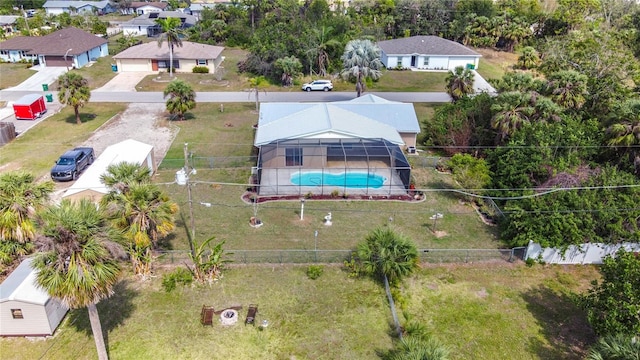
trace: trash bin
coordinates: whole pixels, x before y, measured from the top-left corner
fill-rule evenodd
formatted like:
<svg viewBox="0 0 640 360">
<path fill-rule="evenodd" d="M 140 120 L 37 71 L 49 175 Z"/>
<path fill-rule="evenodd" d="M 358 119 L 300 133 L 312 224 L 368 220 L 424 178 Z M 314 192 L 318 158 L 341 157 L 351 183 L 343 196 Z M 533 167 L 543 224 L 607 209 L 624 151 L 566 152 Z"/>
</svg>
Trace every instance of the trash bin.
<svg viewBox="0 0 640 360">
<path fill-rule="evenodd" d="M 53 102 L 53 95 L 51 94 L 47 94 L 45 95 L 47 102 L 51 103 L 49 102 Z"/>
<path fill-rule="evenodd" d="M 111 68 L 113 72 L 117 72 L 118 71 L 117 64 L 111 64 Z"/>
<path fill-rule="evenodd" d="M 48 91 L 49 87 L 48 89 L 48 84 L 42 84 L 43 91 Z"/>
<path fill-rule="evenodd" d="M 474 70 L 475 69 L 475 65 L 473 64 L 468 64 L 467 63 L 466 68 L 470 70 Z"/>
</svg>

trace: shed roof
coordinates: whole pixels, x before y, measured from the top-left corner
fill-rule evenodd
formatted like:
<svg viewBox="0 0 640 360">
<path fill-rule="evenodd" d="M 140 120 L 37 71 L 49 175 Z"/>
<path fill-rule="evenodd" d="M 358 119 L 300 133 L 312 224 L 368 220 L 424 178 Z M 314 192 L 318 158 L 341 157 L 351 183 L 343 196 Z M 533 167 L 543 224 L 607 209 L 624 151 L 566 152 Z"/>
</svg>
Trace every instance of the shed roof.
<svg viewBox="0 0 640 360">
<path fill-rule="evenodd" d="M 73 27 L 62 29 L 41 37 L 27 37 L 23 36 L 15 37 L 0 43 L 0 49 L 5 50 L 24 50 L 32 54 L 60 56 L 69 55 L 75 56 L 83 53 L 107 43 L 106 39 L 86 32 L 80 29 Z M 71 49 L 68 53 L 67 49 Z"/>
<path fill-rule="evenodd" d="M 223 47 L 183 41 L 181 46 L 174 47 L 173 59 L 217 59 L 225 48 Z M 113 56 L 114 59 L 169 59 L 169 48 L 167 43 L 163 42 L 160 48 L 156 42 L 151 42 L 131 47 Z"/>
<path fill-rule="evenodd" d="M 106 172 L 108 166 L 125 162 L 134 163 L 142 165 L 153 150 L 153 146 L 132 139 L 128 139 L 113 145 L 106 148 L 94 162 L 78 179 L 73 185 L 68 188 L 62 197 L 67 197 L 87 190 L 91 190 L 103 194 L 107 194 L 109 190 L 100 180 L 100 176 Z"/>
<path fill-rule="evenodd" d="M 459 43 L 436 36 L 412 36 L 412 37 L 381 41 L 377 43 L 380 48 L 385 54 L 390 55 L 416 54 L 425 55 L 474 56 L 481 56 L 480 54 Z"/>
<path fill-rule="evenodd" d="M 396 144 L 404 143 L 398 132 L 420 133 L 420 129 L 413 105 L 391 101 L 373 95 L 348 101 L 343 101 L 328 103 L 261 103 L 259 123 L 254 145 L 259 146 L 267 144 L 277 140 L 290 139 L 333 137 L 360 138 L 381 138 Z"/>
<path fill-rule="evenodd" d="M 0 285 L 0 302 L 13 301 L 20 301 L 44 306 L 50 297 L 44 290 L 37 285 L 36 280 L 37 271 L 32 268 L 31 264 L 33 260 L 32 258 L 26 258 Z"/>
</svg>

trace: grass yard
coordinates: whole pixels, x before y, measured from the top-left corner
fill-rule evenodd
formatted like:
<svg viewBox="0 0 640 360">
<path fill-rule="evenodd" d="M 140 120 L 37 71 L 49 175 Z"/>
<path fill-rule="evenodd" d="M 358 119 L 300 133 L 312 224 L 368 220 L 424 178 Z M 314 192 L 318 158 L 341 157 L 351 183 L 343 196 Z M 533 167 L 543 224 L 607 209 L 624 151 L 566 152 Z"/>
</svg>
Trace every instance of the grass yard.
<svg viewBox="0 0 640 360">
<path fill-rule="evenodd" d="M 351 279 L 339 266 L 325 266 L 323 275 L 316 280 L 307 279 L 304 266 L 234 266 L 224 272 L 224 278 L 210 286 L 179 288 L 168 294 L 161 289 L 159 276 L 144 284 L 129 278 L 118 287 L 115 295 L 98 305 L 111 359 L 139 359 L 146 358 L 169 359 L 376 359 L 378 352 L 392 348 L 391 317 L 382 286 L 367 278 Z M 406 280 L 396 304 L 451 349 L 451 359 L 581 359 L 593 338 L 583 314 L 569 300 L 571 292 L 581 292 L 597 274 L 594 267 L 578 267 L 506 265 L 474 265 L 428 268 Z M 0 338 L 0 354 L 9 359 L 94 359 L 96 355 L 86 309 L 71 311 L 53 338 L 39 340 L 16 338 Z M 216 322 L 211 327 L 199 325 L 201 305 L 209 305 L 218 309 L 241 304 L 240 323 L 225 327 Z M 259 304 L 257 326 L 265 319 L 270 323 L 266 329 L 242 325 L 249 303 Z"/>
<path fill-rule="evenodd" d="M 376 82 L 373 82 L 368 88 L 369 91 L 391 92 L 445 92 L 445 79 L 448 72 L 438 71 L 404 71 L 388 70 L 383 72 L 383 76 Z M 352 88 L 355 90 L 355 85 L 352 84 Z"/>
<path fill-rule="evenodd" d="M 5 89 L 19 85 L 21 83 L 36 73 L 34 70 L 30 70 L 31 64 L 15 63 L 0 63 L 0 90 Z"/>
<path fill-rule="evenodd" d="M 97 59 L 93 64 L 85 66 L 79 69 L 70 70 L 79 74 L 88 81 L 88 87 L 91 89 L 96 89 L 101 87 L 116 76 L 117 73 L 113 72 L 111 68 L 111 64 L 113 61 L 111 56 L 106 56 Z M 58 84 L 56 80 L 51 86 L 51 88 L 57 90 L 58 88 Z"/>
<path fill-rule="evenodd" d="M 23 135 L 0 148 L 0 161 L 3 171 L 20 169 L 31 172 L 38 178 L 47 175 L 59 155 L 70 148 L 77 146 L 89 137 L 93 131 L 117 114 L 126 108 L 126 104 L 94 103 L 89 103 L 80 109 L 81 117 L 83 122 L 81 126 L 75 123 L 75 115 L 72 107 L 66 106 L 57 114 L 44 120 Z"/>
<path fill-rule="evenodd" d="M 511 70 L 512 66 L 517 62 L 518 55 L 514 53 L 510 53 L 486 48 L 474 48 L 473 50 L 481 54 L 480 65 L 477 71 L 485 80 L 501 78 L 507 71 Z"/>
<path fill-rule="evenodd" d="M 275 249 L 288 249 L 309 250 L 315 247 L 314 231 L 318 230 L 318 249 L 351 249 L 373 228 L 391 223 L 395 228 L 409 236 L 422 248 L 499 248 L 502 244 L 497 240 L 495 228 L 485 225 L 470 205 L 461 203 L 459 197 L 447 192 L 428 192 L 425 202 L 413 203 L 392 201 L 306 200 L 303 221 L 300 220 L 300 204 L 299 200 L 261 203 L 255 207 L 241 200 L 246 189 L 252 163 L 242 163 L 241 167 L 219 167 L 216 162 L 227 156 L 237 156 L 240 162 L 253 154 L 253 125 L 258 120 L 252 104 L 226 104 L 222 114 L 217 104 L 200 104 L 192 111 L 190 120 L 175 123 L 180 130 L 156 177 L 157 181 L 181 207 L 183 219 L 189 219 L 187 188 L 169 183 L 174 180 L 176 171 L 184 164 L 184 143 L 189 143 L 189 150 L 198 158 L 197 173 L 190 180 L 199 183 L 192 187 L 196 235 L 199 242 L 214 235 L 219 240 L 227 240 L 226 248 L 254 250 Z M 417 188 L 444 189 L 453 187 L 450 175 L 441 174 L 430 168 L 416 168 L 413 172 Z M 185 231 L 176 231 L 167 245 L 170 249 L 188 249 Z M 428 217 L 437 212 L 444 213 L 445 217 L 437 222 L 437 231 L 444 231 L 441 237 L 434 236 L 433 223 Z M 262 228 L 255 229 L 249 226 L 249 219 L 256 211 L 265 224 Z M 323 226 L 322 221 L 327 212 L 332 212 L 334 220 L 333 227 Z M 421 113 L 429 113 L 428 107 L 420 105 Z M 199 203 L 210 203 L 210 208 Z"/>
</svg>

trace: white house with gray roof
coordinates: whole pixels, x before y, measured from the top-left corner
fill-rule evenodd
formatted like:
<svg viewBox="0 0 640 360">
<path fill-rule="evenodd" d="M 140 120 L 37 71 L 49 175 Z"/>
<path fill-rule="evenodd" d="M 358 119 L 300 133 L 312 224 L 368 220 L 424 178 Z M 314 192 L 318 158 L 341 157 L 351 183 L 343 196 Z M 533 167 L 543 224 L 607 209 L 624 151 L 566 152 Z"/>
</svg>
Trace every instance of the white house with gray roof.
<svg viewBox="0 0 640 360">
<path fill-rule="evenodd" d="M 170 63 L 170 57 L 168 42 L 163 42 L 160 48 L 157 42 L 150 42 L 131 47 L 113 56 L 119 72 L 150 71 L 167 71 Z M 182 41 L 182 46 L 174 46 L 173 59 L 173 66 L 176 72 L 192 72 L 194 66 L 204 66 L 209 68 L 209 73 L 214 73 L 217 68 L 223 60 L 221 54 L 225 47 L 209 45 L 186 41 Z"/>
<path fill-rule="evenodd" d="M 451 70 L 461 66 L 467 68 L 477 69 L 481 55 L 459 43 L 435 36 L 414 36 L 412 37 L 381 41 L 377 43 L 381 50 L 381 59 L 386 68 L 392 69 L 400 67 L 406 69 L 445 70 Z"/>
<path fill-rule="evenodd" d="M 160 25 L 156 23 L 156 19 L 176 18 L 180 19 L 181 23 L 180 28 L 185 29 L 194 26 L 198 20 L 195 16 L 176 11 L 161 11 L 157 12 L 151 12 L 145 13 L 119 25 L 125 35 L 142 36 L 152 37 L 157 36 L 161 33 L 161 29 Z"/>
<path fill-rule="evenodd" d="M 102 15 L 115 12 L 115 8 L 108 0 L 98 1 L 65 0 L 47 0 L 42 7 L 44 8 L 47 15 L 58 15 L 63 13 L 78 14 L 94 14 Z"/>
<path fill-rule="evenodd" d="M 31 265 L 33 258 L 27 258 L 0 284 L 0 336 L 47 336 L 52 335 L 69 309 L 59 301 L 51 297 L 41 288 L 36 283 L 37 272 Z"/>
<path fill-rule="evenodd" d="M 372 94 L 351 100 L 326 103 L 262 103 L 254 141 L 254 145 L 259 149 L 258 162 L 254 170 L 254 180 L 260 196 L 305 194 L 310 192 L 316 195 L 329 194 L 335 191 L 366 196 L 377 195 L 406 195 L 410 179 L 410 168 L 403 149 L 410 146 L 415 146 L 420 127 L 412 104 L 389 101 Z M 337 183 L 329 183 L 321 179 L 338 176 L 346 179 Z M 309 178 L 312 183 L 299 183 L 303 179 Z M 369 179 L 377 184 L 368 183 Z"/>
</svg>

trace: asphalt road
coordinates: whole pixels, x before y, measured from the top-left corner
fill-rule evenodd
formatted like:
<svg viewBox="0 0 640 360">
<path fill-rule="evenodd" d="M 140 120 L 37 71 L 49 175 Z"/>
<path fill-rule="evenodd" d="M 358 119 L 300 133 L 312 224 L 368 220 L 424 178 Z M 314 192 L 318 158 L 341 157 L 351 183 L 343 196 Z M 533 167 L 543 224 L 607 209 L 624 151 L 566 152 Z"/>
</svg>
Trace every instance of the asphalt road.
<svg viewBox="0 0 640 360">
<path fill-rule="evenodd" d="M 258 94 L 260 102 L 325 102 L 350 100 L 356 97 L 355 92 L 313 92 L 309 93 L 300 91 L 301 92 L 267 92 Z M 162 103 L 166 101 L 161 92 L 137 92 L 115 91 L 93 91 L 89 102 L 145 103 Z M 439 103 L 450 102 L 450 97 L 444 92 L 368 92 L 364 94 L 373 94 L 392 101 L 407 102 Z M 255 102 L 255 94 L 248 92 L 197 92 L 196 97 L 196 102 L 224 103 Z M 0 101 L 14 101 L 25 95 L 34 93 L 53 94 L 57 103 L 57 92 L 1 90 L 0 95 Z"/>
</svg>

